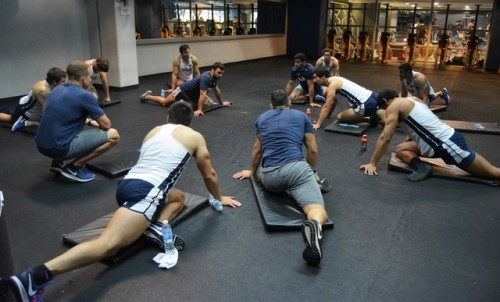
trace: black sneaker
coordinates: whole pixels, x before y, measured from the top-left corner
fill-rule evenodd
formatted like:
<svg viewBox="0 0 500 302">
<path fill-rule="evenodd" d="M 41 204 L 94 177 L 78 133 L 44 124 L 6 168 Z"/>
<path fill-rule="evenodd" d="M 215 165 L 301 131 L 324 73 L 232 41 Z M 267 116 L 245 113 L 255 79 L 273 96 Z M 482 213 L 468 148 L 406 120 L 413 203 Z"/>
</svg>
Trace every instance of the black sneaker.
<svg viewBox="0 0 500 302">
<path fill-rule="evenodd" d="M 32 268 L 31 268 L 17 275 L 11 276 L 8 280 L 9 285 L 11 290 L 16 298 L 20 302 L 30 302 L 43 301 L 41 294 L 43 293 L 45 286 L 53 282 L 53 279 L 41 285 L 35 284 L 33 279 L 34 273 Z"/>
<path fill-rule="evenodd" d="M 324 193 L 329 192 L 332 188 L 332 186 L 331 186 L 326 178 L 323 179 L 317 182 L 319 187 L 322 193 Z"/>
<path fill-rule="evenodd" d="M 313 265 L 318 265 L 322 258 L 322 251 L 321 247 L 322 233 L 319 226 L 318 222 L 314 220 L 305 220 L 302 225 L 302 233 L 305 244 L 306 242 L 306 247 L 303 252 L 303 258 L 308 264 Z"/>
<path fill-rule="evenodd" d="M 12 297 L 10 297 L 11 299 L 9 300 L 9 288 L 8 281 L 5 279 L 0 278 L 0 301 L 10 301 L 12 300 Z"/>
<path fill-rule="evenodd" d="M 64 162 L 60 161 L 52 160 L 51 167 L 50 165 L 49 171 L 53 172 L 57 174 L 57 173 L 61 173 L 61 169 L 63 168 L 64 164 Z"/>
<path fill-rule="evenodd" d="M 164 245 L 163 236 L 161 230 L 161 225 L 155 223 L 151 223 L 145 231 L 144 234 L 145 235 L 147 240 L 151 242 L 159 248 L 159 249 L 164 250 Z M 185 242 L 182 237 L 179 236 L 174 234 L 173 237 L 174 247 L 179 251 L 183 250 L 185 246 Z"/>
</svg>

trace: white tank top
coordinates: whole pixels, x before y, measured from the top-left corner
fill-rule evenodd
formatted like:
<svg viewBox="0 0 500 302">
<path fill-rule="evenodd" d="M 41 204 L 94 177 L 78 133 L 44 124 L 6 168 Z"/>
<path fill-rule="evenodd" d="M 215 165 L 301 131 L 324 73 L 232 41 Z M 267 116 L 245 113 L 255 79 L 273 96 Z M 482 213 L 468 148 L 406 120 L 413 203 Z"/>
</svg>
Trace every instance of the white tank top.
<svg viewBox="0 0 500 302">
<path fill-rule="evenodd" d="M 361 106 L 366 102 L 373 92 L 349 80 L 338 76 L 333 77 L 336 78 L 341 79 L 343 83 L 340 91 L 335 95 L 339 95 L 350 103 L 352 107 L 356 107 Z"/>
<path fill-rule="evenodd" d="M 194 70 L 193 69 L 192 56 L 189 57 L 188 63 L 185 63 L 180 54 L 179 57 L 179 66 L 178 77 L 184 80 L 185 81 L 191 80 L 193 77 Z"/>
<path fill-rule="evenodd" d="M 181 125 L 168 124 L 161 126 L 160 130 L 143 144 L 141 148 L 141 153 L 138 162 L 123 179 L 140 179 L 148 182 L 157 187 L 169 181 L 175 182 L 180 175 L 191 156 L 186 148 L 172 136 L 172 131 Z"/>
<path fill-rule="evenodd" d="M 420 73 L 413 71 L 412 72 L 412 78 L 411 83 L 407 83 L 406 79 L 403 79 L 402 82 L 407 91 L 412 95 L 421 99 L 424 97 L 419 95 L 419 92 L 415 85 L 415 80 L 416 76 Z M 434 94 L 434 90 L 426 78 L 424 89 L 428 95 Z"/>
<path fill-rule="evenodd" d="M 422 154 L 430 156 L 434 156 L 434 148 L 440 146 L 442 142 L 446 141 L 453 135 L 455 130 L 443 122 L 424 104 L 408 98 L 411 102 L 412 101 L 415 105 L 408 116 L 404 121 L 399 123 L 400 127 L 418 144 Z"/>
<path fill-rule="evenodd" d="M 328 69 L 329 71 L 331 76 L 335 75 L 334 74 L 333 65 L 333 60 L 330 60 L 330 64 L 329 62 L 328 66 L 323 58 L 322 63 L 322 67 L 324 67 Z"/>
</svg>

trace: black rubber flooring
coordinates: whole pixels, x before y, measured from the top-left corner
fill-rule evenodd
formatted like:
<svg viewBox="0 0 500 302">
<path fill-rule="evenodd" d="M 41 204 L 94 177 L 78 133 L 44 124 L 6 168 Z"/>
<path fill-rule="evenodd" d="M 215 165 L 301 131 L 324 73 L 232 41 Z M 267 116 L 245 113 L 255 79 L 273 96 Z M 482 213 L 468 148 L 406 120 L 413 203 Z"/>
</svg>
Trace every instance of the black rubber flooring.
<svg viewBox="0 0 500 302">
<path fill-rule="evenodd" d="M 387 170 L 390 152 L 381 160 L 379 176 L 367 177 L 358 168 L 370 159 L 381 127 L 368 131 L 368 151 L 359 151 L 360 137 L 318 131 L 319 172 L 333 184 L 333 190 L 324 196 L 329 217 L 335 222 L 335 230 L 325 232 L 323 261 L 318 268 L 307 266 L 301 256 L 304 246 L 300 232 L 267 233 L 263 228 L 249 182 L 232 180 L 231 175 L 236 171 L 249 167 L 251 150 L 255 137 L 254 123 L 257 115 L 269 108 L 269 96 L 272 90 L 285 87 L 293 59 L 279 57 L 227 65 L 224 77 L 220 82 L 223 97 L 233 102 L 234 106 L 214 111 L 193 120 L 192 127 L 204 134 L 218 175 L 223 194 L 234 196 L 244 204 L 240 209 L 226 208 L 221 216 L 208 207 L 173 230 L 186 240 L 186 249 L 181 252 L 177 266 L 169 271 L 160 270 L 152 260 L 158 251 L 152 247 L 147 247 L 119 265 L 112 268 L 100 263 L 59 276 L 54 284 L 47 287 L 44 296 L 47 301 L 388 301 L 500 301 L 500 188 L 434 178 L 418 183 L 408 182 L 406 174 Z M 3 214 L 7 223 L 15 269 L 20 270 L 43 262 L 67 250 L 62 244 L 62 235 L 116 209 L 115 192 L 118 180 L 98 175 L 95 181 L 85 184 L 71 183 L 48 172 L 50 160 L 37 152 L 32 134 L 12 133 L 0 127 L 1 156 L 0 187 L 6 199 Z M 447 86 L 452 99 L 450 110 L 438 114 L 444 119 L 490 122 L 499 122 L 500 75 L 464 71 L 460 69 L 436 70 L 429 68 L 425 72 L 435 89 Z M 140 89 L 112 93 L 113 98 L 123 99 L 121 104 L 104 109 L 121 135 L 121 142 L 106 155 L 114 158 L 137 149 L 146 133 L 153 127 L 164 122 L 166 109 L 153 104 L 140 104 L 138 96 L 148 88 L 158 94 L 170 75 L 164 74 L 140 78 Z M 387 88 L 400 89 L 397 65 L 344 63 L 340 65 L 342 75 L 372 90 Z M 465 133 L 469 145 L 496 165 L 500 165 L 499 136 Z M 208 194 L 192 160 L 176 186 L 198 196 Z M 405 136 L 398 131 L 391 144 L 391 151 Z M 14 102 L 0 102 L 1 107 L 14 107 Z M 316 118 L 319 110 L 314 108 L 312 118 Z M 347 105 L 339 104 L 336 113 Z M 294 106 L 301 111 L 306 106 Z"/>
</svg>

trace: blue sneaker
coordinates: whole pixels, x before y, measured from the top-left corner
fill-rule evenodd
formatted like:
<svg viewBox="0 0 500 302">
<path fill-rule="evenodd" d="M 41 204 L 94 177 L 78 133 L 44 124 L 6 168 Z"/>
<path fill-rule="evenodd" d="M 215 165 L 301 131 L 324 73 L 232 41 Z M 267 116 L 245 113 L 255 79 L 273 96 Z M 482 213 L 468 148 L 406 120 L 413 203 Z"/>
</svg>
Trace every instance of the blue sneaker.
<svg viewBox="0 0 500 302">
<path fill-rule="evenodd" d="M 21 302 L 41 302 L 45 301 L 41 298 L 45 286 L 54 282 L 52 280 L 40 285 L 36 284 L 33 279 L 34 275 L 33 269 L 31 268 L 17 275 L 11 276 L 8 280 L 9 285 L 17 300 Z"/>
<path fill-rule="evenodd" d="M 148 100 L 145 98 L 148 98 L 146 97 L 152 94 L 152 91 L 150 90 L 148 90 L 140 96 L 140 102 L 142 103 L 144 103 Z"/>
<path fill-rule="evenodd" d="M 315 94 L 314 101 L 314 102 L 319 103 L 325 103 L 325 97 L 324 97 L 321 95 L 317 94 L 316 96 Z"/>
<path fill-rule="evenodd" d="M 83 166 L 79 168 L 77 168 L 71 164 L 70 164 L 63 166 L 60 170 L 61 174 L 66 178 L 80 182 L 87 182 L 91 181 L 95 179 L 95 174 L 89 173 Z"/>
<path fill-rule="evenodd" d="M 445 100 L 445 104 L 448 106 L 451 100 L 451 97 L 450 97 L 446 88 L 443 88 L 441 91 L 441 97 Z"/>
<path fill-rule="evenodd" d="M 11 132 L 13 133 L 18 131 L 22 129 L 27 127 L 26 123 L 27 119 L 22 116 L 20 116 L 16 122 L 15 122 L 11 128 Z"/>
</svg>

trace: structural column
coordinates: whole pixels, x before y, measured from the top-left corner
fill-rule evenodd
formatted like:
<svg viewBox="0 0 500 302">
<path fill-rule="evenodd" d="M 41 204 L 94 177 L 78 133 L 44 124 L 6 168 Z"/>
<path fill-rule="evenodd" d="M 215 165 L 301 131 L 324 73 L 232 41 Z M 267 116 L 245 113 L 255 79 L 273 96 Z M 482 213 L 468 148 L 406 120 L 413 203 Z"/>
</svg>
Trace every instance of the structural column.
<svg viewBox="0 0 500 302">
<path fill-rule="evenodd" d="M 137 50 L 135 36 L 135 31 L 134 0 L 120 0 L 119 2 L 115 0 L 91 0 L 88 4 L 88 12 L 90 43 L 90 51 L 92 58 L 102 57 L 108 59 L 110 63 L 108 75 L 108 80 L 110 88 L 121 89 L 128 87 L 134 87 L 138 85 L 138 77 Z"/>
<path fill-rule="evenodd" d="M 324 46 L 325 36 L 325 31 L 328 9 L 326 1 L 315 1 L 293 0 L 288 0 L 287 35 L 287 55 L 293 55 L 300 52 L 305 54 L 310 58 L 314 58 L 319 56 L 321 51 Z"/>
<path fill-rule="evenodd" d="M 493 12 L 489 35 L 490 35 L 489 40 L 488 54 L 487 55 L 485 70 L 488 71 L 498 72 L 500 65 L 500 56 L 498 55 L 500 52 L 500 0 L 493 0 Z"/>
</svg>

